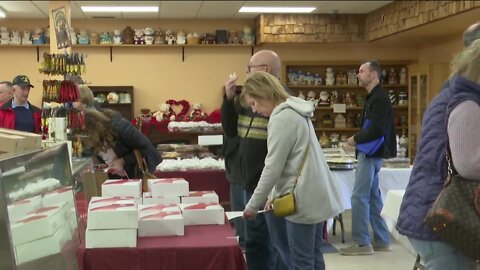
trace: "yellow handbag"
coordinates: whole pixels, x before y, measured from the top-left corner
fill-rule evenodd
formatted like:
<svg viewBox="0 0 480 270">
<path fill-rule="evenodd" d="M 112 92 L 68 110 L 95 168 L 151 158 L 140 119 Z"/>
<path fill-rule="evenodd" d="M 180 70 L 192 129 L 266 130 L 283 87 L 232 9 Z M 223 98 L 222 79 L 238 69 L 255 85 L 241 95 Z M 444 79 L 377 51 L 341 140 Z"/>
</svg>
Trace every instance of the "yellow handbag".
<svg viewBox="0 0 480 270">
<path fill-rule="evenodd" d="M 304 166 L 306 158 L 310 145 L 310 143 L 308 143 L 301 165 L 299 169 L 296 177 L 294 186 L 292 191 L 285 194 L 277 198 L 276 198 L 272 201 L 272 205 L 274 213 L 275 216 L 280 217 L 284 217 L 289 216 L 295 213 L 296 209 L 295 204 L 295 193 L 294 195 L 295 188 L 302 170 Z"/>
</svg>

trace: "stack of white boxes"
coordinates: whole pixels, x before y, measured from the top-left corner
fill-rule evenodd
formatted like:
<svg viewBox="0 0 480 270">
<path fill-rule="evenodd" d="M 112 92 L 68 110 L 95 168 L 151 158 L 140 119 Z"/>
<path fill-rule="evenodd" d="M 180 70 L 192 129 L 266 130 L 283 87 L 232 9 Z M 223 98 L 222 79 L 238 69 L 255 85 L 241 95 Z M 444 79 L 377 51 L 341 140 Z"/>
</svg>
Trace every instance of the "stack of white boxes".
<svg viewBox="0 0 480 270">
<path fill-rule="evenodd" d="M 69 202 L 60 202 L 60 203 L 36 209 L 27 213 L 24 217 L 17 220 L 11 224 L 11 230 L 12 240 L 14 247 L 17 265 L 36 259 L 54 254 L 60 253 L 65 245 L 72 239 L 72 226 L 69 221 L 71 208 L 70 210 Z"/>
<path fill-rule="evenodd" d="M 189 191 L 189 183 L 183 178 L 148 179 L 148 192 L 141 194 L 141 180 L 107 180 L 102 186 L 102 197 L 93 197 L 90 203 L 88 213 L 88 223 L 86 237 L 86 248 L 113 247 L 136 247 L 137 227 L 138 229 L 138 237 L 167 236 L 184 236 L 184 225 L 224 224 L 224 209 L 219 204 L 218 195 L 213 191 Z"/>
<path fill-rule="evenodd" d="M 88 216 L 86 236 L 86 248 L 128 247 L 136 247 L 137 240 L 138 218 L 138 209 L 136 201 L 141 201 L 141 180 L 137 179 L 135 180 L 106 180 L 102 186 L 102 195 L 105 197 L 93 197 L 90 202 L 88 209 Z"/>
</svg>

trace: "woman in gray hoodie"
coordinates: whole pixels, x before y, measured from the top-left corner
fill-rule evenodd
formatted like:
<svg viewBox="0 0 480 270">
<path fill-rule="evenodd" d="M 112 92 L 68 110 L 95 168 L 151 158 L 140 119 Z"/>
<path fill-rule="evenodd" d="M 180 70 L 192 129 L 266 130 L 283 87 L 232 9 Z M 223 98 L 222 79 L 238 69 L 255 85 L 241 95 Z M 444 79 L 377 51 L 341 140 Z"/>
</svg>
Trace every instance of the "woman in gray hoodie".
<svg viewBox="0 0 480 270">
<path fill-rule="evenodd" d="M 268 73 L 259 71 L 254 73 L 248 77 L 244 85 L 240 98 L 242 105 L 251 107 L 253 111 L 270 118 L 268 125 L 268 136 L 267 141 L 268 153 L 265 160 L 265 166 L 258 184 L 244 211 L 244 219 L 254 219 L 258 208 L 265 204 L 266 210 L 270 209 L 270 201 L 294 190 L 296 211 L 291 215 L 286 217 L 288 247 L 283 248 L 283 252 L 290 252 L 293 269 L 326 269 L 321 251 L 323 221 L 333 217 L 342 212 L 344 208 L 339 191 L 329 169 L 317 139 L 314 128 L 310 119 L 314 110 L 312 103 L 295 97 L 289 96 L 278 79 Z M 301 171 L 296 184 L 297 174 Z"/>
</svg>

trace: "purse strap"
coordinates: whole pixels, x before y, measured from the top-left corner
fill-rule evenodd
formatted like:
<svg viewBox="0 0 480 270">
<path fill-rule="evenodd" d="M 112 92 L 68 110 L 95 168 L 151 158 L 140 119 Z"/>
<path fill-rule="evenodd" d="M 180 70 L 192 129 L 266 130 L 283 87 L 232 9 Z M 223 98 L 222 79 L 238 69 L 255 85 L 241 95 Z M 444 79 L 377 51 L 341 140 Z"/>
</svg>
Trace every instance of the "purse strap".
<svg viewBox="0 0 480 270">
<path fill-rule="evenodd" d="M 143 174 L 145 174 L 147 170 L 146 162 L 144 158 L 142 156 L 140 150 L 136 149 L 132 151 L 134 152 L 133 153 L 136 161 L 137 167 L 142 173 Z"/>
<path fill-rule="evenodd" d="M 298 181 L 302 171 L 303 170 L 306 159 L 310 146 L 310 123 L 308 122 L 308 118 L 306 118 L 308 128 L 308 132 L 309 132 L 307 148 L 306 149 L 300 166 L 296 176 L 294 185 L 293 190 L 294 191 L 296 187 Z"/>
</svg>

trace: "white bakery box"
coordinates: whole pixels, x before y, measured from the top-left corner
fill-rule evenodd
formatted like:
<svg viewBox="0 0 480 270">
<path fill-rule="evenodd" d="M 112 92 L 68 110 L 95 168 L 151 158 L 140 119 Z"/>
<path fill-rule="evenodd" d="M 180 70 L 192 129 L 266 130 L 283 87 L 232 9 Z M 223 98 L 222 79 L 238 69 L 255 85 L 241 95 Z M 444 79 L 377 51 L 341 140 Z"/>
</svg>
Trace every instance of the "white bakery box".
<svg viewBox="0 0 480 270">
<path fill-rule="evenodd" d="M 219 198 L 215 191 L 190 191 L 188 196 L 182 196 L 181 201 L 182 199 L 182 203 L 219 203 Z"/>
<path fill-rule="evenodd" d="M 102 185 L 102 197 L 127 197 L 142 198 L 142 179 L 118 179 L 112 180 L 110 179 L 105 181 Z"/>
<path fill-rule="evenodd" d="M 40 208 L 42 200 L 41 195 L 38 195 L 27 199 L 19 200 L 14 202 L 7 207 L 8 211 L 9 222 L 12 224 L 26 216 L 28 212 L 30 212 Z"/>
<path fill-rule="evenodd" d="M 184 236 L 184 219 L 177 205 L 177 211 L 173 211 L 153 210 L 147 207 L 142 210 L 139 210 L 139 222 L 138 235 L 139 237 L 162 236 Z"/>
<path fill-rule="evenodd" d="M 151 193 L 152 192 L 144 192 L 143 195 L 143 203 L 141 204 L 169 204 L 173 203 L 178 204 L 180 203 L 180 196 L 171 196 L 153 197 Z"/>
<path fill-rule="evenodd" d="M 214 225 L 216 224 L 221 225 L 225 223 L 224 208 L 217 203 L 181 203 L 180 206 L 184 219 L 186 225 Z"/>
<path fill-rule="evenodd" d="M 44 207 L 54 205 L 59 203 L 66 202 L 68 207 L 71 209 L 75 208 L 74 201 L 73 192 L 71 186 L 67 186 L 69 187 L 64 187 L 50 191 L 46 193 L 42 196 L 42 206 Z"/>
<path fill-rule="evenodd" d="M 159 179 L 148 179 L 148 190 L 153 197 L 176 196 L 187 196 L 189 192 L 189 183 L 185 179 L 181 178 L 163 178 Z"/>
<path fill-rule="evenodd" d="M 104 229 L 138 229 L 138 209 L 134 200 L 130 199 L 114 198 L 92 197 L 90 204 L 89 202 L 88 212 L 87 227 L 89 230 Z"/>
<path fill-rule="evenodd" d="M 65 226 L 69 217 L 68 210 L 65 202 L 60 204 L 36 209 L 36 210 L 29 212 L 21 219 L 11 225 L 12 244 L 16 246 L 30 242 L 35 240 L 54 235 L 61 227 Z"/>
<path fill-rule="evenodd" d="M 106 229 L 92 230 L 87 227 L 85 239 L 85 244 L 86 248 L 103 248 L 126 247 L 136 247 L 137 243 L 137 229 Z"/>
</svg>

